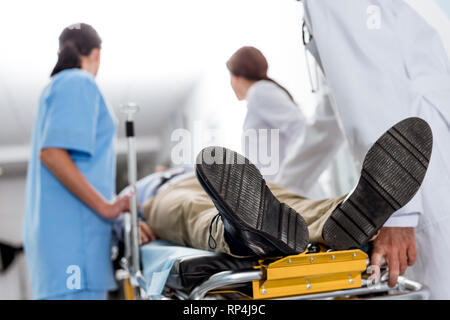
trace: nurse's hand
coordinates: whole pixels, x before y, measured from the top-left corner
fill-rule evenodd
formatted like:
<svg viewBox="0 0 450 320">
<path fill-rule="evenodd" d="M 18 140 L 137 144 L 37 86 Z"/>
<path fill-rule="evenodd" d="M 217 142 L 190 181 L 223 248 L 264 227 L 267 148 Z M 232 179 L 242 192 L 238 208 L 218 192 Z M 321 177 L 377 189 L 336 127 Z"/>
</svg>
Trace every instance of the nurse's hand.
<svg viewBox="0 0 450 320">
<path fill-rule="evenodd" d="M 374 241 L 372 246 L 374 246 L 371 258 L 371 265 L 377 265 L 381 268 L 382 258 L 385 258 L 389 268 L 389 286 L 393 287 L 397 284 L 398 276 L 404 274 L 408 266 L 412 266 L 415 262 L 417 258 L 417 254 L 415 232 L 415 228 L 405 227 L 382 227 L 378 236 Z"/>
<path fill-rule="evenodd" d="M 101 207 L 99 211 L 99 214 L 108 219 L 113 219 L 119 216 L 121 213 L 129 211 L 131 194 L 116 197 L 114 201 L 112 202 L 105 202 Z"/>
<path fill-rule="evenodd" d="M 139 224 L 139 229 L 140 245 L 142 245 L 148 243 L 148 242 L 156 240 L 156 236 L 153 231 L 148 224 L 142 221 L 140 221 Z"/>
</svg>

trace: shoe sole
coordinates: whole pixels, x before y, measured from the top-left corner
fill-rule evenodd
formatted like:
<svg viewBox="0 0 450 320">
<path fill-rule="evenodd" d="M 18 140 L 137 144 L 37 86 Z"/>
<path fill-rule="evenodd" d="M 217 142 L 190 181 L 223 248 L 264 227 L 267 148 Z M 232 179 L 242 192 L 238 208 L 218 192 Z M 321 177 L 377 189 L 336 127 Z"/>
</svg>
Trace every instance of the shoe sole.
<svg viewBox="0 0 450 320">
<path fill-rule="evenodd" d="M 336 208 L 324 225 L 322 236 L 331 248 L 338 250 L 345 250 L 355 248 L 359 248 L 370 240 L 386 222 L 392 214 L 408 203 L 418 191 L 425 176 L 431 156 L 433 140 L 431 128 L 425 121 L 419 118 L 408 118 L 395 125 L 379 138 L 367 153 L 363 165 L 361 176 L 356 188 L 344 202 Z"/>
<path fill-rule="evenodd" d="M 224 224 L 229 223 L 234 230 L 238 230 L 242 240 L 255 254 L 263 256 L 278 251 L 283 255 L 297 254 L 305 251 L 309 241 L 309 235 L 306 223 L 298 213 L 286 204 L 279 202 L 270 190 L 258 169 L 243 156 L 233 151 L 220 147 L 209 147 L 202 150 L 197 159 L 196 172 L 200 182 L 215 204 L 225 219 Z M 211 160 L 208 164 L 203 160 L 211 156 L 218 161 Z M 258 244 L 252 247 L 252 240 L 257 239 Z M 265 248 L 261 251 L 261 246 Z"/>
</svg>

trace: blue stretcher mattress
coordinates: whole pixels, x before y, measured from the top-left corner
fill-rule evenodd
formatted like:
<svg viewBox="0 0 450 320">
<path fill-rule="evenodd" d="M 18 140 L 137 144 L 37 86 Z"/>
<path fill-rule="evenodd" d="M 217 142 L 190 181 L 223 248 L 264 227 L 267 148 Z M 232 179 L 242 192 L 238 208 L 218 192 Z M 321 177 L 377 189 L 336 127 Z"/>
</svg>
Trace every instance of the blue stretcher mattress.
<svg viewBox="0 0 450 320">
<path fill-rule="evenodd" d="M 157 240 L 149 243 L 149 244 L 142 246 L 140 251 L 143 269 L 143 274 L 146 280 L 147 286 L 146 290 L 148 295 L 159 295 L 161 294 L 166 283 L 170 272 L 174 263 L 177 259 L 189 256 L 203 255 L 214 255 L 214 253 L 212 252 L 201 250 L 175 245 L 169 242 L 161 240 Z"/>
</svg>

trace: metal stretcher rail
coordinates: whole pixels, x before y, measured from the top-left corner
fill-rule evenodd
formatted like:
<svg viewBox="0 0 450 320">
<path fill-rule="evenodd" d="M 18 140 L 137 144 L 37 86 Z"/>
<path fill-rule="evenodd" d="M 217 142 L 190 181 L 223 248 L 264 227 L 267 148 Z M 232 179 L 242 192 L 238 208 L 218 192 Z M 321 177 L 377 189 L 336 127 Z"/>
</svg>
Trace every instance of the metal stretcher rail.
<svg viewBox="0 0 450 320">
<path fill-rule="evenodd" d="M 231 285 L 244 283 L 252 281 L 259 280 L 263 277 L 263 272 L 260 270 L 254 270 L 250 271 L 241 272 L 237 271 L 226 271 L 218 273 L 210 277 L 209 279 L 199 286 L 195 288 L 189 296 L 189 299 L 194 300 L 199 300 L 203 299 L 208 292 L 216 289 L 225 287 Z"/>
<path fill-rule="evenodd" d="M 128 116 L 125 125 L 125 129 L 128 145 L 127 159 L 128 167 L 128 182 L 133 191 L 130 200 L 130 212 L 124 214 L 124 227 L 125 255 L 121 262 L 121 266 L 123 269 L 121 273 L 121 279 L 126 281 L 127 293 L 127 299 L 134 299 L 138 297 L 145 298 L 145 281 L 140 268 L 139 238 L 138 209 L 136 189 L 137 175 L 137 162 L 134 126 L 134 116 L 139 110 L 139 106 L 134 103 L 130 103 L 121 107 L 121 111 Z"/>
<path fill-rule="evenodd" d="M 425 300 L 429 298 L 429 291 L 427 287 L 419 283 L 400 276 L 398 279 L 398 283 L 394 288 L 390 288 L 385 280 L 374 286 L 368 286 L 365 282 L 361 288 L 343 290 L 307 295 L 296 296 L 280 298 L 274 300 L 295 300 L 318 299 L 328 299 L 359 296 L 359 299 L 376 300 L 417 300 Z M 251 271 L 227 271 L 221 272 L 212 276 L 202 284 L 194 289 L 187 299 L 193 300 L 203 300 L 208 292 L 229 286 L 262 279 L 263 275 L 261 270 L 253 270 Z M 383 294 L 389 294 L 382 296 L 383 295 L 376 296 L 376 294 Z"/>
</svg>

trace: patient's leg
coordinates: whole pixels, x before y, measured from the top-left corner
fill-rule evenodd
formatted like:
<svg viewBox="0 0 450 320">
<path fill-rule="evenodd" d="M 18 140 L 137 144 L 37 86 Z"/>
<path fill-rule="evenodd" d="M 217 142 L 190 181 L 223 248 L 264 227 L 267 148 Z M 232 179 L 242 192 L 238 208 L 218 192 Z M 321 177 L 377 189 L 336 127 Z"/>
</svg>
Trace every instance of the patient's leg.
<svg viewBox="0 0 450 320">
<path fill-rule="evenodd" d="M 212 225 L 212 238 L 209 237 L 211 222 L 218 212 L 211 200 L 202 188 L 196 178 L 191 178 L 171 186 L 148 201 L 143 208 L 143 212 L 148 224 L 159 238 L 181 245 L 199 249 L 226 253 L 230 254 L 230 249 L 224 238 L 224 230 L 222 222 L 218 218 Z"/>
<path fill-rule="evenodd" d="M 430 127 L 422 119 L 412 118 L 401 122 L 382 135 L 366 155 L 361 177 L 356 188 L 344 202 L 344 197 L 317 201 L 308 200 L 274 184 L 267 185 L 256 167 L 237 153 L 224 148 L 212 147 L 204 149 L 197 160 L 197 174 L 200 184 L 193 178 L 175 185 L 157 195 L 144 206 L 144 212 L 151 227 L 160 238 L 195 248 L 242 255 L 242 248 L 247 249 L 245 253 L 265 256 L 297 254 L 304 251 L 309 241 L 325 242 L 335 249 L 342 250 L 361 247 L 379 230 L 390 215 L 407 203 L 419 189 L 425 175 L 431 153 L 432 137 Z M 232 164 L 210 162 L 208 156 L 223 160 L 232 159 L 237 160 Z M 222 219 L 214 219 L 219 211 Z M 404 141 L 399 145 L 398 140 Z M 208 193 L 209 198 L 202 189 Z"/>
<path fill-rule="evenodd" d="M 347 196 L 343 196 L 338 198 L 332 198 L 320 200 L 313 200 L 305 198 L 297 194 L 292 191 L 273 183 L 267 183 L 270 190 L 279 201 L 287 204 L 302 216 L 302 218 L 306 221 L 308 228 L 310 242 L 326 244 L 322 237 L 322 230 L 325 223 L 332 213 L 345 198 Z"/>
<path fill-rule="evenodd" d="M 213 203 L 201 186 L 196 178 L 191 178 L 170 187 L 148 201 L 143 207 L 143 211 L 151 228 L 159 238 L 178 244 L 199 249 L 226 253 L 236 256 L 244 256 L 238 252 L 231 252 L 230 247 L 224 237 L 224 227 L 221 218 L 211 222 L 218 212 Z M 321 235 L 324 223 L 344 197 L 320 200 L 313 200 L 307 199 L 283 187 L 269 183 L 269 187 L 277 198 L 291 206 L 295 210 L 300 213 L 307 223 L 312 242 L 323 242 Z"/>
</svg>

